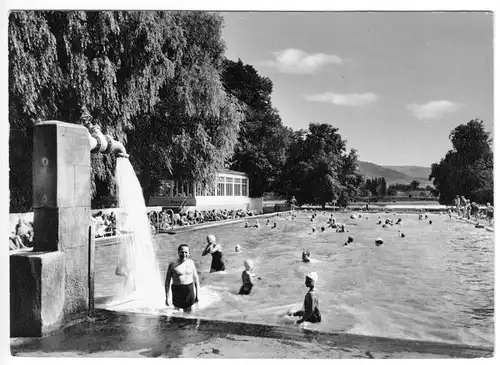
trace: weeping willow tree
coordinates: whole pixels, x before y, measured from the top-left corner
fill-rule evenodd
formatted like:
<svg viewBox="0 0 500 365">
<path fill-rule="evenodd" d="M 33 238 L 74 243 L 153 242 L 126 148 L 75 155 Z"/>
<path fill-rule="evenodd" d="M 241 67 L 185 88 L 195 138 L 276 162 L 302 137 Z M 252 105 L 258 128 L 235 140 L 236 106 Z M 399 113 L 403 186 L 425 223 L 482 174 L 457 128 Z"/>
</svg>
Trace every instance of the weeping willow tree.
<svg viewBox="0 0 500 365">
<path fill-rule="evenodd" d="M 82 111 L 88 111 L 104 132 L 112 135 L 126 146 L 143 187 L 146 199 L 157 187 L 161 176 L 167 171 L 183 179 L 192 179 L 205 183 L 212 183 L 216 172 L 233 153 L 242 116 L 235 99 L 226 94 L 220 80 L 225 46 L 221 36 L 223 20 L 219 14 L 199 12 L 144 12 L 24 11 L 10 13 L 9 21 L 9 126 L 11 211 L 27 211 L 32 204 L 31 170 L 33 125 L 42 120 L 59 120 L 71 123 L 81 123 Z M 94 197 L 113 193 L 114 155 L 92 155 L 92 191 Z"/>
</svg>

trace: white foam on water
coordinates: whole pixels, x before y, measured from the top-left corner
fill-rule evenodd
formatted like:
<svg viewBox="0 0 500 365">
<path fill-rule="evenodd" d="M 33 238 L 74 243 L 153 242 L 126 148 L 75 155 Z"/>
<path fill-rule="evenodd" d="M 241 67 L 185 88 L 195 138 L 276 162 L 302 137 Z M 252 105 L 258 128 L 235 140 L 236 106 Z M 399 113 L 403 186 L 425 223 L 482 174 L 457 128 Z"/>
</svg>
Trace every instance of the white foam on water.
<svg viewBox="0 0 500 365">
<path fill-rule="evenodd" d="M 195 309 L 203 309 L 211 306 L 215 303 L 220 302 L 221 298 L 221 295 L 216 291 L 212 289 L 208 286 L 201 286 L 199 292 L 199 302 L 195 304 Z"/>
<path fill-rule="evenodd" d="M 119 212 L 117 216 L 117 231 L 127 234 L 120 236 L 120 261 L 116 265 L 124 265 L 129 273 L 128 282 L 115 294 L 116 300 L 128 299 L 132 290 L 134 298 L 140 298 L 141 303 L 146 304 L 153 308 L 159 308 L 164 302 L 164 288 L 152 238 L 151 232 L 142 190 L 134 170 L 128 158 L 118 158 L 116 168 L 116 178 Z"/>
<path fill-rule="evenodd" d="M 297 326 L 297 324 L 296 323 L 299 318 L 300 317 L 295 317 L 284 314 L 278 320 L 278 324 L 282 326 Z"/>
</svg>

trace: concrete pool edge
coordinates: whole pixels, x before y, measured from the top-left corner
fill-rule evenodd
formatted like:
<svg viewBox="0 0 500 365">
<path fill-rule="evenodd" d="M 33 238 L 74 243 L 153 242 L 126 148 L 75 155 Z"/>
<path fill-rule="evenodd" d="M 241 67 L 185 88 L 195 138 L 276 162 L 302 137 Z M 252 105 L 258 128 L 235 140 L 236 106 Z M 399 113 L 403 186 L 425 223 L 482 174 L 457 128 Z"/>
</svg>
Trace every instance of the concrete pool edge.
<svg viewBox="0 0 500 365">
<path fill-rule="evenodd" d="M 104 353 L 123 351 L 123 347 L 127 348 L 127 335 L 143 332 L 152 333 L 138 343 L 130 344 L 130 352 L 138 355 L 139 349 L 150 348 L 160 352 L 167 357 L 181 357 L 182 351 L 186 346 L 198 346 L 230 338 L 243 352 L 245 346 L 251 346 L 250 342 L 261 342 L 263 338 L 279 341 L 280 346 L 293 346 L 293 344 L 309 344 L 333 351 L 339 351 L 365 353 L 382 353 L 404 359 L 404 353 L 420 354 L 424 357 L 478 358 L 494 356 L 494 348 L 417 340 L 410 340 L 342 333 L 332 333 L 282 326 L 275 326 L 237 322 L 124 312 L 117 312 L 104 309 L 97 309 L 95 318 L 85 322 L 71 323 L 58 333 L 42 338 L 11 338 L 11 353 L 15 356 L 30 356 L 29 353 L 58 354 L 53 356 L 86 356 L 87 352 L 98 356 L 100 352 Z M 174 343 L 179 339 L 177 345 L 181 348 L 174 351 L 171 345 L 165 346 L 164 337 L 171 332 L 175 334 L 175 338 L 166 336 Z M 99 335 L 106 338 L 106 344 L 102 344 L 98 339 Z M 96 348 L 88 349 L 89 340 Z M 160 351 L 157 346 L 164 346 Z M 268 358 L 273 358 L 272 352 Z M 318 358 L 329 358 L 324 356 Z"/>
<path fill-rule="evenodd" d="M 463 217 L 459 217 L 454 215 L 453 217 L 463 222 L 475 225 L 479 224 L 477 223 L 479 222 L 474 221 L 471 219 L 467 219 Z M 493 227 L 489 227 L 485 225 L 484 224 L 483 228 L 488 231 L 490 232 L 494 232 L 494 228 Z"/>
</svg>

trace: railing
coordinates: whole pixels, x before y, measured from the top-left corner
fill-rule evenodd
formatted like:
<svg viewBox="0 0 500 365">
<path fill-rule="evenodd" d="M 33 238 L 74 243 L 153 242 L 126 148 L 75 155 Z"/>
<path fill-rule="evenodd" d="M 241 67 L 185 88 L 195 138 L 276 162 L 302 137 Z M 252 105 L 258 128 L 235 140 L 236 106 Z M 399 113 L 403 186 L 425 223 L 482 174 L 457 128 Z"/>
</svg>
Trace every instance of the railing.
<svg viewBox="0 0 500 365">
<path fill-rule="evenodd" d="M 188 197 L 186 197 L 188 196 L 184 197 L 184 199 L 181 203 L 179 207 L 179 213 L 183 212 L 183 210 L 185 207 L 187 203 Z"/>
</svg>

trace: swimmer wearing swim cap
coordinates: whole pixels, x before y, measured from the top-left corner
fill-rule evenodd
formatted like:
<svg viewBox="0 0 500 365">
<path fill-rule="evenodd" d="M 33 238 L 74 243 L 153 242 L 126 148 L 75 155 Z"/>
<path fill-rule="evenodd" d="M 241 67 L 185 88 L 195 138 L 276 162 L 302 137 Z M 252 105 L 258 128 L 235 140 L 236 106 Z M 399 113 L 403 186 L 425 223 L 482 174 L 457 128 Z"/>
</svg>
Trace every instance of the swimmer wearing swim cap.
<svg viewBox="0 0 500 365">
<path fill-rule="evenodd" d="M 303 317 L 297 321 L 297 324 L 300 324 L 306 321 L 313 323 L 321 322 L 321 315 L 319 305 L 319 300 L 315 290 L 315 286 L 318 281 L 318 274 L 315 272 L 311 272 L 306 275 L 305 282 L 305 286 L 309 288 L 309 292 L 305 295 L 303 309 L 294 313 L 290 312 L 287 314 L 301 317 Z"/>
<path fill-rule="evenodd" d="M 225 264 L 223 259 L 222 250 L 221 246 L 216 243 L 216 237 L 213 235 L 208 235 L 206 239 L 207 241 L 207 245 L 202 254 L 203 257 L 208 254 L 212 254 L 212 261 L 211 266 L 210 273 L 218 271 L 225 271 Z"/>
<path fill-rule="evenodd" d="M 310 262 L 310 252 L 304 249 L 303 248 L 302 256 L 302 260 L 307 263 Z"/>
</svg>

